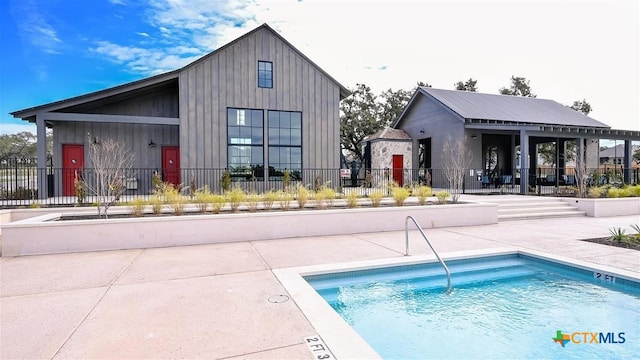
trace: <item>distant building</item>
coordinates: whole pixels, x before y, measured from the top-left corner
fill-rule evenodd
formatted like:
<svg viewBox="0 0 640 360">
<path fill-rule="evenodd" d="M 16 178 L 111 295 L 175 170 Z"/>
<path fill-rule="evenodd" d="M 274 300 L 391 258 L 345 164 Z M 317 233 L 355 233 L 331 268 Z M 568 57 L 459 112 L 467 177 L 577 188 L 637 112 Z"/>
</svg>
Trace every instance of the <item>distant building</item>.
<svg viewBox="0 0 640 360">
<path fill-rule="evenodd" d="M 600 165 L 623 165 L 625 162 L 625 144 L 620 144 L 599 151 L 599 161 Z M 631 153 L 633 154 L 640 149 L 640 146 L 636 145 L 632 145 Z M 633 160 L 631 165 L 634 165 Z"/>
</svg>

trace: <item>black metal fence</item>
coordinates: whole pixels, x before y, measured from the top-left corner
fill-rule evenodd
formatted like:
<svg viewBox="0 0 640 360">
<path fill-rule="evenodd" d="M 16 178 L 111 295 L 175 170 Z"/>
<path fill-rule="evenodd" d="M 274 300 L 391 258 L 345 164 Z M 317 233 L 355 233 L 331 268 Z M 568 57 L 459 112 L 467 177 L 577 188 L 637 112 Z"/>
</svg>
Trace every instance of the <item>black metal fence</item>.
<svg viewBox="0 0 640 360">
<path fill-rule="evenodd" d="M 388 194 L 391 181 L 406 186 L 421 184 L 430 186 L 435 190 L 446 190 L 451 192 L 446 169 L 361 169 L 357 172 L 347 169 L 308 169 L 296 170 L 254 169 L 246 172 L 230 171 L 231 186 L 238 186 L 249 192 L 259 193 L 302 185 L 314 190 L 327 186 L 344 193 L 356 191 L 360 195 L 365 196 L 375 189 L 381 189 Z M 90 186 L 95 185 L 96 178 L 94 169 L 72 170 L 49 167 L 40 169 L 32 158 L 0 162 L 0 208 L 6 207 L 27 206 L 33 203 L 44 205 L 73 205 L 77 203 L 78 190 L 75 186 L 76 179 L 81 179 Z M 573 169 L 540 168 L 532 172 L 527 169 L 510 169 L 489 173 L 473 169 L 464 170 L 464 187 L 454 192 L 470 194 L 492 194 L 499 193 L 547 195 L 557 194 L 566 195 L 576 184 L 576 177 Z M 161 169 L 135 168 L 120 174 L 124 191 L 122 200 L 152 194 L 158 181 L 175 183 L 181 188 L 184 194 L 189 195 L 196 189 L 207 187 L 214 192 L 221 192 L 224 185 L 222 179 L 227 169 L 183 169 L 176 173 L 163 173 Z M 628 169 L 612 166 L 589 170 L 588 186 L 613 186 L 620 187 L 626 184 L 640 184 L 640 168 Z M 526 189 L 522 182 L 525 178 L 527 184 Z M 91 202 L 91 197 L 87 196 L 86 201 Z"/>
</svg>

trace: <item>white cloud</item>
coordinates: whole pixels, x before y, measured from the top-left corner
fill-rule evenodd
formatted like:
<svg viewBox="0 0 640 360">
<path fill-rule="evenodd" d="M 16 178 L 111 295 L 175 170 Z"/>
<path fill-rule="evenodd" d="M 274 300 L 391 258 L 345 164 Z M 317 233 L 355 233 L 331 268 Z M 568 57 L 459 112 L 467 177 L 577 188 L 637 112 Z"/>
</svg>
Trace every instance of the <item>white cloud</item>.
<svg viewBox="0 0 640 360">
<path fill-rule="evenodd" d="M 60 54 L 60 47 L 62 42 L 53 26 L 50 23 L 50 21 L 37 3 L 32 0 L 24 0 L 26 1 L 16 2 L 12 8 L 15 12 L 19 21 L 17 21 L 19 35 L 28 43 L 37 48 L 41 51 L 48 54 Z"/>
<path fill-rule="evenodd" d="M 539 98 L 549 98 L 567 104 L 585 98 L 593 107 L 593 117 L 616 128 L 640 129 L 640 66 L 640 12 L 638 3 L 620 0 L 583 2 L 574 0 L 548 1 L 436 1 L 316 1 L 292 2 L 260 0 L 211 1 L 207 0 L 148 0 L 148 21 L 158 32 L 155 42 L 140 44 L 115 44 L 107 41 L 99 43 L 94 50 L 124 64 L 130 71 L 152 74 L 175 69 L 251 30 L 262 23 L 267 23 L 342 84 L 352 88 L 357 83 L 366 83 L 377 93 L 387 89 L 409 89 L 421 80 L 440 88 L 452 89 L 455 82 L 472 78 L 478 80 L 479 91 L 496 94 L 500 87 L 508 86 L 512 75 L 527 77 Z"/>
<path fill-rule="evenodd" d="M 122 6 L 126 5 L 124 0 L 109 0 L 109 2 L 115 5 L 120 5 Z"/>
<path fill-rule="evenodd" d="M 149 37 L 149 34 L 145 32 L 138 32 L 135 34 L 145 37 Z"/>
</svg>

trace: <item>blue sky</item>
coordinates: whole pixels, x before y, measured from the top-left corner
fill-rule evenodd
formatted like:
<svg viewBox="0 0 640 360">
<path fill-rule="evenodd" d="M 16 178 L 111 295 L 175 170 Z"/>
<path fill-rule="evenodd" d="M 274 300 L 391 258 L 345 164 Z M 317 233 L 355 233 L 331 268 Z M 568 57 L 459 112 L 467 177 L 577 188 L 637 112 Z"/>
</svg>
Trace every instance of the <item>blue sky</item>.
<svg viewBox="0 0 640 360">
<path fill-rule="evenodd" d="M 0 7 L 0 134 L 31 128 L 26 123 L 11 117 L 10 112 L 106 88 L 179 68 L 266 22 L 345 86 L 354 88 L 357 83 L 369 84 L 376 93 L 387 89 L 412 88 L 417 81 L 425 81 L 438 88 L 452 89 L 454 83 L 471 77 L 477 80 L 480 92 L 496 93 L 500 87 L 508 86 L 511 75 L 527 77 L 537 97 L 552 99 L 567 104 L 584 98 L 592 104 L 592 117 L 616 128 L 640 130 L 640 6 L 638 1 L 520 1 L 408 1 L 402 2 L 349 0 L 343 1 L 181 0 L 2 0 Z"/>
</svg>

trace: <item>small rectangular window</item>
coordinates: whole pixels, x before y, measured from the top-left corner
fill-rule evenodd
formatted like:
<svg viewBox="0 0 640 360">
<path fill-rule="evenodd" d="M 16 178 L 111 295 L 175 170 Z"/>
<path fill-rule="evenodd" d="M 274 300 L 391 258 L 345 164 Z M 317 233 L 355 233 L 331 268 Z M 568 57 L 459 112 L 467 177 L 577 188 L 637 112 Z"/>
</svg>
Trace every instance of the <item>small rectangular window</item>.
<svg viewBox="0 0 640 360">
<path fill-rule="evenodd" d="M 261 88 L 273 88 L 273 66 L 271 62 L 262 61 L 258 61 L 258 86 Z"/>
</svg>

